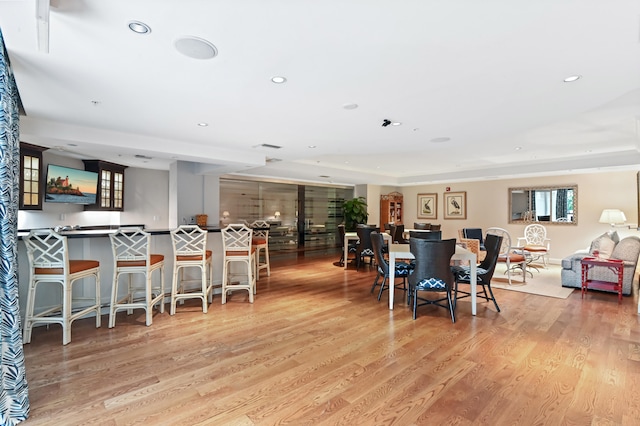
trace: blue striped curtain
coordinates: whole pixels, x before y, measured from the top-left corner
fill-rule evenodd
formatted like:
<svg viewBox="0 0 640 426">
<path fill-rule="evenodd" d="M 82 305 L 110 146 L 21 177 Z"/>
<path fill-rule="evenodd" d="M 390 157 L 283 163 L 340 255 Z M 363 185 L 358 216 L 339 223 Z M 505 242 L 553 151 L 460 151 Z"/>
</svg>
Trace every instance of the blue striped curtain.
<svg viewBox="0 0 640 426">
<path fill-rule="evenodd" d="M 0 424 L 5 425 L 14 425 L 26 419 L 29 413 L 29 402 L 22 342 L 18 296 L 17 235 L 17 219 L 19 196 L 19 114 L 18 110 L 19 96 L 2 35 L 0 29 L 0 314 Z"/>
</svg>

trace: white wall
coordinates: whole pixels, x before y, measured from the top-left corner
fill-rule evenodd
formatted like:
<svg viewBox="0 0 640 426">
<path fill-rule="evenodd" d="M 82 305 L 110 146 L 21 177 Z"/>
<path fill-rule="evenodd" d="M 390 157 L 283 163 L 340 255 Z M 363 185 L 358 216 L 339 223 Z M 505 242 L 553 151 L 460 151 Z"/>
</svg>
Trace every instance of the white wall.
<svg viewBox="0 0 640 426">
<path fill-rule="evenodd" d="M 550 260 L 555 263 L 578 249 L 586 248 L 595 237 L 610 229 L 609 225 L 597 223 L 601 212 L 606 208 L 617 208 L 623 210 L 629 223 L 638 224 L 636 171 L 625 172 L 609 172 L 530 178 L 416 186 L 401 188 L 405 203 L 404 220 L 405 226 L 413 224 L 417 220 L 417 193 L 438 193 L 438 218 L 429 222 L 442 224 L 443 238 L 457 238 L 458 229 L 466 227 L 479 227 L 484 229 L 495 226 L 507 229 L 513 238 L 523 235 L 524 224 L 508 224 L 508 187 L 578 184 L 578 222 L 577 226 L 545 224 L 551 243 Z M 467 191 L 467 220 L 443 219 L 443 194 L 447 186 L 453 191 Z M 616 228 L 621 237 L 632 235 L 640 235 L 640 232 L 628 228 Z"/>
</svg>

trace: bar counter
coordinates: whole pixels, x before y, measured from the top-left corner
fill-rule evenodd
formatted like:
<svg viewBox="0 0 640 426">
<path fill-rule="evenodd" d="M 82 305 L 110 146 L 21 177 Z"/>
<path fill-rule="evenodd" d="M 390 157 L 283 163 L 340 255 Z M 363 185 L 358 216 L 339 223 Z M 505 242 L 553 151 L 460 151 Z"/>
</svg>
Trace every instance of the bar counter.
<svg viewBox="0 0 640 426">
<path fill-rule="evenodd" d="M 70 255 L 70 259 L 85 259 L 98 260 L 100 264 L 100 287 L 102 310 L 103 314 L 107 314 L 110 301 L 110 293 L 112 287 L 114 264 L 109 234 L 115 233 L 118 228 L 125 228 L 131 225 L 91 227 L 58 231 L 62 235 L 67 236 Z M 165 293 L 168 299 L 171 290 L 173 267 L 173 248 L 169 229 L 144 229 L 151 234 L 151 253 L 165 255 Z M 17 233 L 19 237 L 18 249 L 19 297 L 21 315 L 25 314 L 29 276 L 29 267 L 25 244 L 21 239 L 28 234 L 29 230 L 21 230 Z M 221 282 L 223 261 L 221 232 L 219 227 L 207 227 L 208 232 L 207 243 L 207 249 L 212 250 L 214 292 L 220 292 L 219 286 Z M 39 287 L 35 305 L 36 312 L 43 310 L 61 302 L 61 287 L 55 284 L 46 284 Z M 85 293 L 78 293 L 79 297 L 93 297 L 89 286 L 81 285 L 76 288 Z M 214 298 L 214 303 L 221 303 L 220 296 Z M 193 273 L 195 277 L 199 277 L 199 271 L 187 271 Z M 141 274 L 136 274 L 135 279 L 143 279 Z M 154 282 L 160 274 L 154 273 Z"/>
</svg>

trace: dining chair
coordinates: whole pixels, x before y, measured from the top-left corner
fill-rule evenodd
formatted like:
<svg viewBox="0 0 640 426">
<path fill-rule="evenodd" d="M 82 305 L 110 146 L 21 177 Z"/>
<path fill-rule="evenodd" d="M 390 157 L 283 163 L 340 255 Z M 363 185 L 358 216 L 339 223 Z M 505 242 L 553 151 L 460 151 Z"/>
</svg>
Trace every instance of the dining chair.
<svg viewBox="0 0 640 426">
<path fill-rule="evenodd" d="M 356 252 L 356 269 L 359 269 L 361 263 L 363 263 L 365 258 L 369 258 L 369 265 L 371 266 L 374 260 L 374 256 L 373 249 L 370 236 L 372 232 L 376 230 L 376 227 L 371 227 L 367 225 L 357 225 L 356 232 L 359 240 L 357 245 Z"/>
<path fill-rule="evenodd" d="M 222 304 L 226 304 L 228 293 L 238 290 L 243 290 L 248 291 L 249 302 L 253 304 L 256 291 L 255 248 L 252 246 L 253 230 L 243 224 L 230 224 L 221 230 L 223 246 L 222 298 Z M 238 264 L 235 269 L 232 267 L 234 263 Z"/>
<path fill-rule="evenodd" d="M 114 262 L 114 270 L 109 313 L 109 328 L 113 328 L 115 324 L 117 311 L 125 309 L 130 316 L 134 309 L 145 309 L 145 324 L 149 327 L 152 323 L 153 307 L 157 305 L 160 313 L 164 313 L 164 299 L 165 295 L 164 286 L 165 279 L 164 268 L 164 255 L 151 253 L 151 235 L 140 228 L 121 228 L 114 234 L 109 234 Z M 120 277 L 126 275 L 126 294 L 119 296 L 119 289 Z M 152 276 L 154 271 L 159 271 L 159 278 L 157 286 L 153 285 Z M 136 274 L 144 276 L 142 282 L 133 279 Z"/>
<path fill-rule="evenodd" d="M 340 251 L 341 255 L 339 262 L 340 266 L 344 266 L 344 261 L 355 260 L 355 257 L 345 260 L 344 255 L 345 226 L 344 224 L 337 225 L 338 238 L 340 247 Z M 351 253 L 356 253 L 357 247 L 357 241 L 349 241 L 348 244 L 347 257 Z"/>
<path fill-rule="evenodd" d="M 84 259 L 80 260 L 70 259 L 67 238 L 50 229 L 42 230 L 33 230 L 23 239 L 26 245 L 30 274 L 29 279 L 24 323 L 23 328 L 23 343 L 30 343 L 33 325 L 38 323 L 51 324 L 60 324 L 63 330 L 62 343 L 66 345 L 71 342 L 71 325 L 75 320 L 95 313 L 97 329 L 101 324 L 100 267 L 99 261 Z M 35 312 L 35 304 L 37 289 L 45 283 L 58 285 L 60 290 L 59 297 L 48 301 L 49 307 L 41 312 Z M 85 284 L 80 292 L 78 287 L 86 277 L 94 280 L 93 297 L 81 297 L 78 295 L 92 292 Z"/>
<path fill-rule="evenodd" d="M 487 254 L 485 258 L 477 267 L 477 284 L 482 287 L 482 293 L 477 292 L 477 297 L 480 297 L 488 301 L 492 300 L 498 312 L 501 312 L 491 288 L 491 282 L 498 260 L 502 243 L 503 237 L 493 234 L 488 234 L 485 240 L 485 246 L 487 250 Z M 471 296 L 471 292 L 459 288 L 461 284 L 471 284 L 471 279 L 470 266 L 455 266 L 452 268 L 455 279 L 455 286 L 453 299 L 455 308 L 457 304 L 457 300 Z"/>
<path fill-rule="evenodd" d="M 424 223 L 414 222 L 414 229 L 423 230 L 430 230 L 431 228 L 431 223 Z"/>
<path fill-rule="evenodd" d="M 440 240 L 442 239 L 442 235 L 441 231 L 431 231 L 427 232 L 413 231 L 409 231 L 410 239 L 413 238 L 423 239 L 430 240 Z"/>
<path fill-rule="evenodd" d="M 395 270 L 392 277 L 389 269 L 389 265 L 384 257 L 383 248 L 385 246 L 383 235 L 375 231 L 370 234 L 375 260 L 377 267 L 377 274 L 371 289 L 371 294 L 379 284 L 380 288 L 377 298 L 379 302 L 383 293 L 387 288 L 396 288 L 404 290 L 406 293 L 407 288 L 406 283 L 406 278 L 413 269 L 413 265 L 408 263 L 398 262 L 395 265 Z M 395 278 L 402 278 L 402 284 L 396 284 L 395 282 Z M 390 281 L 389 285 L 387 287 L 387 281 Z M 379 282 L 380 278 L 382 278 L 382 282 Z"/>
<path fill-rule="evenodd" d="M 527 262 L 527 258 L 522 250 L 513 249 L 511 237 L 508 231 L 502 228 L 496 227 L 487 228 L 487 235 L 491 234 L 500 236 L 503 238 L 498 259 L 498 263 L 506 263 L 506 269 L 505 273 L 507 274 L 509 285 L 513 285 L 511 277 L 513 270 L 519 269 L 522 273 L 523 278 L 522 283 L 526 284 Z"/>
<path fill-rule="evenodd" d="M 454 276 L 450 265 L 451 259 L 455 252 L 456 239 L 438 240 L 431 240 L 410 238 L 410 249 L 415 258 L 414 270 L 409 276 L 409 302 L 413 307 L 413 319 L 417 319 L 417 308 L 422 305 L 433 304 L 443 307 L 449 310 L 453 322 L 455 322 L 455 315 L 452 294 L 454 283 Z M 420 293 L 435 293 L 445 293 L 444 297 L 433 298 L 419 297 Z"/>
<path fill-rule="evenodd" d="M 182 225 L 170 232 L 173 248 L 174 257 L 173 262 L 173 274 L 170 307 L 170 315 L 175 315 L 177 302 L 184 303 L 184 300 L 193 298 L 202 299 L 202 313 L 208 313 L 208 303 L 212 303 L 212 251 L 206 249 L 208 231 L 203 229 L 196 225 Z M 199 278 L 185 277 L 185 269 L 195 269 L 200 272 Z"/>
</svg>

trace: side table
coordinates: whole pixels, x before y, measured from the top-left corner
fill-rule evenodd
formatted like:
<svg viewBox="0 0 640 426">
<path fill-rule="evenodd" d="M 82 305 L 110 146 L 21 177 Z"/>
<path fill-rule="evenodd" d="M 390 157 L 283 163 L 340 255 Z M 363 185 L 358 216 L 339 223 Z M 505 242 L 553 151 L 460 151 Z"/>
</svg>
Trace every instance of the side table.
<svg viewBox="0 0 640 426">
<path fill-rule="evenodd" d="M 588 289 L 612 290 L 612 289 L 618 292 L 618 304 L 622 302 L 623 271 L 624 267 L 624 263 L 622 260 L 614 259 L 607 259 L 591 257 L 586 257 L 581 260 L 582 281 L 581 290 L 582 299 L 583 298 Z M 595 266 L 605 267 L 617 274 L 618 282 L 612 282 L 597 280 L 593 280 L 588 278 L 589 269 Z"/>
</svg>

